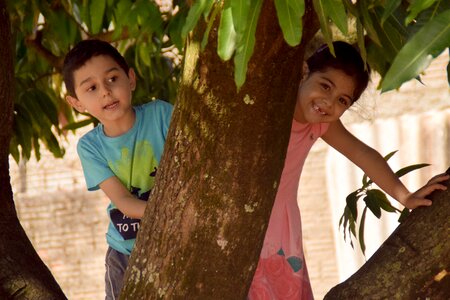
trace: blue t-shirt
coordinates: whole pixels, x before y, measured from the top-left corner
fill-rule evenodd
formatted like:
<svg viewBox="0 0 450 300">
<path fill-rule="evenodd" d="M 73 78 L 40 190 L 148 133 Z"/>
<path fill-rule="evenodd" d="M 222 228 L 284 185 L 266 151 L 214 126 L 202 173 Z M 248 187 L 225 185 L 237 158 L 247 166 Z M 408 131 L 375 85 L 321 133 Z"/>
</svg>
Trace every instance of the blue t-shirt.
<svg viewBox="0 0 450 300">
<path fill-rule="evenodd" d="M 164 146 L 173 108 L 171 104 L 160 100 L 156 100 L 139 106 L 134 107 L 136 118 L 133 127 L 125 134 L 115 137 L 109 137 L 105 135 L 101 124 L 84 135 L 78 142 L 77 149 L 83 169 L 88 190 L 99 190 L 99 183 L 115 175 L 133 195 L 142 200 L 147 200 L 154 183 L 155 176 Z M 134 245 L 136 234 L 139 227 L 139 220 L 126 217 L 111 202 L 107 209 L 110 220 L 106 237 L 109 246 L 122 253 L 129 255 Z"/>
</svg>

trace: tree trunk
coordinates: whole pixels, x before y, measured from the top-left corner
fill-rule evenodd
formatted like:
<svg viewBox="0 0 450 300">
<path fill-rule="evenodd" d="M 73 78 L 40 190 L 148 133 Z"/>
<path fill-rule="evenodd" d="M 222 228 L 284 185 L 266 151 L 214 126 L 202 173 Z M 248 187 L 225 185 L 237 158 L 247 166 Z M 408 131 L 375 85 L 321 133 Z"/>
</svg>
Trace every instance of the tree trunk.
<svg viewBox="0 0 450 300">
<path fill-rule="evenodd" d="M 19 222 L 15 209 L 9 174 L 9 143 L 12 133 L 14 93 L 14 81 L 13 50 L 11 38 L 11 27 L 5 1 L 0 0 L 0 45 L 0 56 L 2 64 L 0 70 L 0 141 L 0 195 L 0 299 L 66 299 L 60 288 L 48 269 L 37 254 Z"/>
<path fill-rule="evenodd" d="M 211 32 L 209 42 L 205 50 L 200 52 L 199 47 L 205 26 L 199 26 L 191 37 L 186 50 L 184 71 L 164 153 L 158 173 L 156 184 L 147 207 L 126 275 L 121 299 L 245 299 L 257 264 L 266 228 L 283 166 L 304 53 L 304 47 L 318 29 L 318 24 L 312 11 L 307 9 L 304 21 L 305 26 L 301 46 L 293 48 L 285 44 L 278 22 L 273 1 L 264 1 L 257 29 L 255 50 L 249 64 L 246 83 L 238 92 L 234 83 L 232 62 L 222 62 L 216 54 L 217 22 Z"/>
<path fill-rule="evenodd" d="M 450 245 L 449 240 L 450 218 L 450 189 L 443 191 L 434 192 L 431 197 L 434 205 L 415 209 L 411 214 L 391 235 L 376 252 L 357 272 L 344 282 L 331 289 L 324 300 L 338 299 L 449 299 L 450 295 Z M 446 186 L 450 187 L 448 181 Z"/>
</svg>

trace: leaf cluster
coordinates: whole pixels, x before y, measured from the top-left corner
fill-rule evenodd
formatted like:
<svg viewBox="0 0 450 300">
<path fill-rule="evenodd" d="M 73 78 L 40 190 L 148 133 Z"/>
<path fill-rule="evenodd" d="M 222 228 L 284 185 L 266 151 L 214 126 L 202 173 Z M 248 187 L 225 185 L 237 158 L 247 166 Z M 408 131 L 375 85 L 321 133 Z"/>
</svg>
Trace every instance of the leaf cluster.
<svg viewBox="0 0 450 300">
<path fill-rule="evenodd" d="M 369 65 L 381 75 L 382 79 L 379 87 L 383 92 L 399 88 L 404 82 L 420 77 L 420 73 L 427 67 L 432 60 L 450 46 L 450 2 L 438 0 L 423 1 L 419 0 L 313 0 L 313 7 L 321 25 L 321 32 L 333 52 L 333 29 L 337 28 L 347 39 L 352 39 L 353 32 L 356 32 L 356 40 L 362 55 Z M 220 17 L 220 24 L 218 29 L 217 54 L 226 61 L 234 57 L 235 72 L 234 77 L 238 89 L 244 84 L 249 60 L 252 55 L 255 43 L 255 32 L 263 0 L 196 0 L 191 8 L 182 32 L 184 37 L 195 27 L 202 14 L 208 25 L 204 35 L 202 46 L 206 44 L 210 28 L 216 18 Z M 305 0 L 274 0 L 278 19 L 285 41 L 291 46 L 297 46 L 301 41 L 303 27 L 308 25 L 301 22 L 305 11 Z"/>
<path fill-rule="evenodd" d="M 131 67 L 135 69 L 138 79 L 138 85 L 133 97 L 134 104 L 146 102 L 156 98 L 172 102 L 175 100 L 180 70 L 180 60 L 184 43 L 180 33 L 189 8 L 182 2 L 179 6 L 165 9 L 153 1 L 141 0 L 98 0 L 94 1 L 70 0 L 47 1 L 43 0 L 7 1 L 12 26 L 11 30 L 14 36 L 16 95 L 14 110 L 13 136 L 10 145 L 10 152 L 17 162 L 22 158 L 29 159 L 33 153 L 38 160 L 40 156 L 40 145 L 44 145 L 56 158 L 64 155 L 63 141 L 67 130 L 73 130 L 97 122 L 89 116 L 81 116 L 70 108 L 64 99 L 66 92 L 62 81 L 61 70 L 64 57 L 71 47 L 83 39 L 96 38 L 110 42 L 120 51 Z"/>
<path fill-rule="evenodd" d="M 383 210 L 390 213 L 400 213 L 399 222 L 402 222 L 409 214 L 409 209 L 405 208 L 401 211 L 392 205 L 384 192 L 378 189 L 372 187 L 373 181 L 369 179 L 365 173 L 362 179 L 362 186 L 348 195 L 346 198 L 346 205 L 343 213 L 339 221 L 339 227 L 343 227 L 344 240 L 346 240 L 348 234 L 351 246 L 353 246 L 352 236 L 359 241 L 360 249 L 365 256 L 366 245 L 365 247 L 364 232 L 366 216 L 368 208 L 379 220 Z M 425 167 L 430 165 L 429 164 L 415 164 L 402 168 L 395 173 L 399 178 L 415 170 Z M 356 230 L 358 219 L 358 211 L 357 204 L 359 199 L 363 199 L 365 205 L 361 216 L 359 219 L 359 224 L 358 235 Z M 398 151 L 394 151 L 383 157 L 387 161 Z"/>
</svg>

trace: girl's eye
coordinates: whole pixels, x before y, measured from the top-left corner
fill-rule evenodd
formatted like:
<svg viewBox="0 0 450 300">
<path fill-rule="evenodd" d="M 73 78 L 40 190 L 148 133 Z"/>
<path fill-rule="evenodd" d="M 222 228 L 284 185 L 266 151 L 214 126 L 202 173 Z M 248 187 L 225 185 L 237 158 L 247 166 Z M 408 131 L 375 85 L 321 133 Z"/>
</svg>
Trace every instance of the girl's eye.
<svg viewBox="0 0 450 300">
<path fill-rule="evenodd" d="M 328 91 L 330 88 L 331 87 L 327 84 L 323 83 L 321 85 L 324 90 Z"/>
<path fill-rule="evenodd" d="M 347 106 L 348 106 L 349 101 L 347 99 L 343 98 L 339 98 L 339 102 L 344 105 Z"/>
<path fill-rule="evenodd" d="M 90 92 L 95 90 L 97 88 L 94 86 L 92 86 L 88 88 L 87 91 Z"/>
</svg>

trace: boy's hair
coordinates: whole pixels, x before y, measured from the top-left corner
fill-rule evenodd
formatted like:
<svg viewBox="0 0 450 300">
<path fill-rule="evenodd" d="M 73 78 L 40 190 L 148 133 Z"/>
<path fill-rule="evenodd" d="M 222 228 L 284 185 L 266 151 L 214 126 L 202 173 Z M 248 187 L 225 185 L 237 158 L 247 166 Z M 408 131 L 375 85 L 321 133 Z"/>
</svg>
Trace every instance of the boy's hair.
<svg viewBox="0 0 450 300">
<path fill-rule="evenodd" d="M 329 48 L 326 44 L 321 46 L 306 61 L 309 69 L 310 74 L 318 71 L 320 72 L 324 72 L 329 68 L 337 69 L 354 78 L 355 82 L 355 89 L 353 97 L 353 102 L 357 101 L 363 92 L 367 87 L 370 75 L 370 68 L 363 60 L 357 49 L 348 43 L 341 41 L 334 41 L 333 45 L 336 56 L 331 53 Z"/>
<path fill-rule="evenodd" d="M 128 76 L 129 67 L 124 58 L 112 45 L 107 42 L 95 39 L 88 40 L 84 40 L 75 45 L 75 47 L 70 50 L 65 57 L 62 72 L 65 85 L 69 95 L 76 97 L 74 82 L 74 72 L 83 66 L 87 61 L 93 57 L 103 55 L 111 57 L 125 72 Z"/>
</svg>

